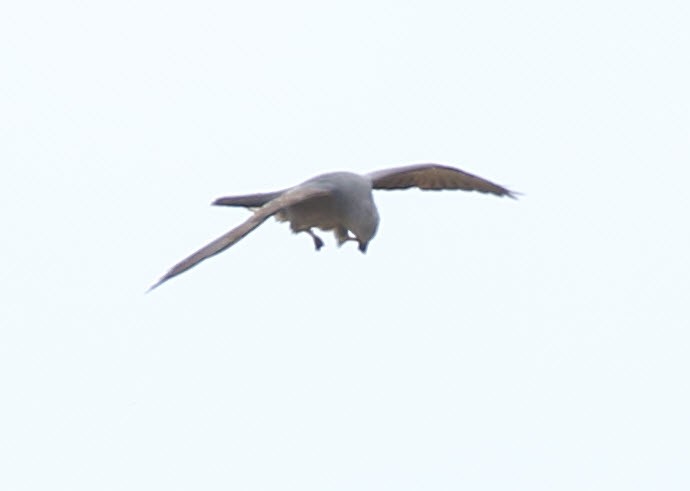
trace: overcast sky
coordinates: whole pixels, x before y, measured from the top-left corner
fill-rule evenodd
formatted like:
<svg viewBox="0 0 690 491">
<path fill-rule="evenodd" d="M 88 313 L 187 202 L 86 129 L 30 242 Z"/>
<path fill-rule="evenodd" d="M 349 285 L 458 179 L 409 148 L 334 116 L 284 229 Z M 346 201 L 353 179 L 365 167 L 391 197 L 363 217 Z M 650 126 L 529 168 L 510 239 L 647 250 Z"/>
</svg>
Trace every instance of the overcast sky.
<svg viewBox="0 0 690 491">
<path fill-rule="evenodd" d="M 11 2 L 0 17 L 0 189 L 3 267 L 0 284 L 0 489 L 7 490 L 554 490 L 690 490 L 690 258 L 690 169 L 690 8 L 686 1 L 532 1 L 138 2 Z M 367 171 L 417 162 L 438 162 L 456 166 L 523 193 L 518 201 L 465 192 L 378 191 L 375 197 L 383 221 L 365 256 L 351 242 L 338 249 L 330 233 L 317 254 L 309 237 L 271 220 L 234 247 L 146 295 L 145 290 L 174 263 L 246 218 L 246 210 L 209 207 L 217 196 L 281 189 L 328 170 Z"/>
</svg>

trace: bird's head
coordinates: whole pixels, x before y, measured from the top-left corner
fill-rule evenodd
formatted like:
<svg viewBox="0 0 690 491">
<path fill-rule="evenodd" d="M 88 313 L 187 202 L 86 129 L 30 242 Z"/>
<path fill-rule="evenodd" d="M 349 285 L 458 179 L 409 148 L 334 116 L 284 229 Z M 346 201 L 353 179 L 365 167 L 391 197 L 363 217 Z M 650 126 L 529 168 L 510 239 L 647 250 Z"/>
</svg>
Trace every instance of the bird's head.
<svg viewBox="0 0 690 491">
<path fill-rule="evenodd" d="M 359 249 L 362 253 L 366 252 L 368 244 L 376 233 L 379 222 L 379 216 L 375 207 L 371 207 L 367 213 L 361 213 L 351 226 L 350 229 L 357 239 Z"/>
</svg>

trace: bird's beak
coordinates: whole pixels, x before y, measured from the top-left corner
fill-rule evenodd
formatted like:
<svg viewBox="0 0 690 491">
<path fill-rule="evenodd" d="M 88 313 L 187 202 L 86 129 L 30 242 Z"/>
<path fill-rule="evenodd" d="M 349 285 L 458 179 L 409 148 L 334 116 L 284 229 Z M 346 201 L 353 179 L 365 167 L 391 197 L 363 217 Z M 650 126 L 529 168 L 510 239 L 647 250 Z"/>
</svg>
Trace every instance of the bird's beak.
<svg viewBox="0 0 690 491">
<path fill-rule="evenodd" d="M 369 243 L 363 242 L 359 242 L 359 247 L 358 245 L 359 250 L 363 253 L 366 253 L 367 248 L 368 244 Z"/>
</svg>

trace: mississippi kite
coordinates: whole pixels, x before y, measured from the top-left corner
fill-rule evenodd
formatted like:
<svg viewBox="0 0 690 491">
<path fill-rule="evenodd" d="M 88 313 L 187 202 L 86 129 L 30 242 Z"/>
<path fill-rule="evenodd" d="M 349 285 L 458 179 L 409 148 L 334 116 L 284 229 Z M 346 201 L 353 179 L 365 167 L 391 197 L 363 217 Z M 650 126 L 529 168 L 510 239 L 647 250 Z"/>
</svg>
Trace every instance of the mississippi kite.
<svg viewBox="0 0 690 491">
<path fill-rule="evenodd" d="M 174 266 L 149 289 L 155 288 L 169 279 L 186 271 L 205 259 L 221 252 L 235 244 L 274 214 L 279 221 L 289 221 L 293 233 L 304 232 L 311 236 L 317 251 L 323 246 L 323 242 L 311 229 L 316 228 L 326 231 L 333 230 L 339 246 L 348 241 L 356 241 L 361 252 L 366 252 L 368 244 L 375 234 L 379 223 L 379 216 L 372 195 L 372 189 L 395 190 L 415 187 L 425 190 L 457 190 L 476 191 L 515 198 L 515 193 L 501 186 L 479 177 L 455 168 L 436 164 L 419 164 L 376 171 L 363 175 L 346 172 L 338 172 L 319 175 L 294 187 L 274 192 L 218 198 L 213 205 L 246 207 L 254 213 L 243 223 L 200 249 Z"/>
</svg>

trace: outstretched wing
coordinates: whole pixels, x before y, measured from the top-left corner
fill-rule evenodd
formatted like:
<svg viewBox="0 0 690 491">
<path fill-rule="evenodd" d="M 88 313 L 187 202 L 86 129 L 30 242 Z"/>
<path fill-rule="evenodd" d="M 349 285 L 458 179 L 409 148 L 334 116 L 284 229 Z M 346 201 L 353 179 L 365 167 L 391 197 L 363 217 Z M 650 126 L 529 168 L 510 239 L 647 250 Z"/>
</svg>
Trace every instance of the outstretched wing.
<svg viewBox="0 0 690 491">
<path fill-rule="evenodd" d="M 418 164 L 402 167 L 387 169 L 373 172 L 367 175 L 372 181 L 373 188 L 391 190 L 415 187 L 425 190 L 457 190 L 478 191 L 484 193 L 490 193 L 495 195 L 516 198 L 515 193 L 501 186 L 479 177 L 456 168 L 434 164 Z"/>
<path fill-rule="evenodd" d="M 329 195 L 329 190 L 314 184 L 298 186 L 290 189 L 267 203 L 257 210 L 243 223 L 200 249 L 174 266 L 153 285 L 149 289 L 149 291 L 157 287 L 166 281 L 190 269 L 202 261 L 227 249 L 236 243 L 256 228 L 271 216 L 284 208 L 314 198 Z"/>
</svg>

